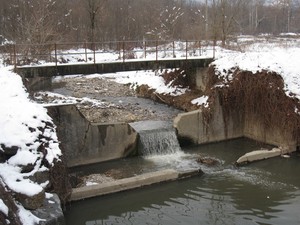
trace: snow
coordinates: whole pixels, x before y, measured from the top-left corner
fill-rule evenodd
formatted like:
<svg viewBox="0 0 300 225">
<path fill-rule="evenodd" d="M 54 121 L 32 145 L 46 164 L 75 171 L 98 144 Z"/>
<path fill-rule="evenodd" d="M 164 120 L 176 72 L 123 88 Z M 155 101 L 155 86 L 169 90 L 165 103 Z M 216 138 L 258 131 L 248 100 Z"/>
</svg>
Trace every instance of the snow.
<svg viewBox="0 0 300 225">
<path fill-rule="evenodd" d="M 98 185 L 98 183 L 94 182 L 87 181 L 85 184 L 85 186 L 89 186 Z"/>
<path fill-rule="evenodd" d="M 26 210 L 23 206 L 19 205 L 18 204 L 18 209 L 21 222 L 24 225 L 34 225 L 39 224 L 40 220 L 41 222 L 42 220 L 33 215 L 30 211 Z"/>
<path fill-rule="evenodd" d="M 4 215 L 8 216 L 9 209 L 8 208 L 5 204 L 1 198 L 0 201 L 0 213 L 1 211 Z"/>
<path fill-rule="evenodd" d="M 288 96 L 290 96 L 290 94 L 295 95 L 296 98 L 300 99 L 300 65 L 298 61 L 300 54 L 300 48 L 294 47 L 282 48 L 278 47 L 274 48 L 266 46 L 264 48 L 260 48 L 257 46 L 259 48 L 254 48 L 250 51 L 243 53 L 238 52 L 230 53 L 224 53 L 217 55 L 216 59 L 213 63 L 216 67 L 217 73 L 219 77 L 223 78 L 228 81 L 232 80 L 232 74 L 228 74 L 228 72 L 237 68 L 242 69 L 240 70 L 250 71 L 254 73 L 263 71 L 264 70 L 277 73 L 282 76 L 285 84 L 285 91 Z"/>
<path fill-rule="evenodd" d="M 169 84 L 166 85 L 164 80 L 162 76 L 161 75 L 164 71 L 160 73 L 159 72 L 149 71 L 132 71 L 128 72 L 123 72 L 110 74 L 106 74 L 102 75 L 103 77 L 108 78 L 114 78 L 116 82 L 124 84 L 131 84 L 133 88 L 143 85 L 148 85 L 150 89 L 154 89 L 156 93 L 161 94 L 168 94 L 173 96 L 177 96 L 185 93 L 188 90 L 185 88 L 173 87 Z"/>
<path fill-rule="evenodd" d="M 142 85 L 148 85 L 150 88 L 155 90 L 155 93 L 162 94 L 168 94 L 174 96 L 182 95 L 188 90 L 187 88 L 173 87 L 169 84 L 165 84 L 163 77 L 161 75 L 165 72 L 169 72 L 172 70 L 165 70 L 158 72 L 159 71 L 141 70 L 139 71 L 132 71 L 122 72 L 103 74 L 95 74 L 84 76 L 87 79 L 95 78 L 104 79 L 111 79 L 118 83 L 125 84 L 131 84 L 131 87 L 134 89 Z M 68 97 L 67 100 L 68 103 L 81 101 L 82 100 L 71 97 Z M 94 100 L 86 98 L 82 98 L 88 102 L 92 102 L 95 104 L 99 104 L 99 100 L 98 102 Z M 57 82 L 62 78 L 57 76 L 53 81 Z M 63 78 L 74 78 L 74 75 L 70 76 L 66 76 Z M 56 94 L 46 93 L 50 96 L 58 95 Z M 76 77 L 82 77 L 80 75 Z M 59 96 L 62 98 L 64 96 Z"/>
<path fill-rule="evenodd" d="M 22 150 L 17 154 L 11 157 L 8 161 L 9 164 L 14 165 L 26 165 L 31 164 L 33 165 L 38 159 L 41 155 L 32 153 L 33 152 L 28 151 L 24 151 Z"/>
<path fill-rule="evenodd" d="M 206 109 L 209 105 L 208 102 L 209 96 L 204 96 L 206 95 L 202 96 L 191 101 L 192 104 L 200 106 L 203 105 Z"/>
<path fill-rule="evenodd" d="M 51 139 L 49 146 L 46 148 L 47 154 L 46 158 L 51 166 L 55 159 L 59 159 L 62 151 L 59 149 L 57 136 L 55 130 L 49 128 L 42 131 L 38 128 L 45 128 L 47 123 L 53 120 L 47 115 L 47 111 L 43 106 L 31 101 L 23 85 L 21 77 L 10 70 L 13 68 L 0 66 L 0 102 L 1 106 L 0 115 L 0 151 L 4 151 L 4 145 L 6 148 L 17 147 L 18 149 L 17 153 L 4 163 L 0 163 L 0 180 L 4 182 L 7 187 L 13 191 L 19 193 L 29 196 L 35 195 L 43 191 L 43 186 L 29 180 L 28 177 L 39 171 L 43 171 L 47 168 L 41 166 L 43 154 L 37 150 L 43 141 L 38 138 L 42 135 L 47 139 Z M 23 224 L 36 224 L 39 220 L 27 210 L 17 203 L 19 211 L 20 218 Z M 33 165 L 34 167 L 32 171 L 27 173 L 22 170 L 22 166 Z M 2 201 L 0 203 L 0 210 L 6 212 Z"/>
</svg>

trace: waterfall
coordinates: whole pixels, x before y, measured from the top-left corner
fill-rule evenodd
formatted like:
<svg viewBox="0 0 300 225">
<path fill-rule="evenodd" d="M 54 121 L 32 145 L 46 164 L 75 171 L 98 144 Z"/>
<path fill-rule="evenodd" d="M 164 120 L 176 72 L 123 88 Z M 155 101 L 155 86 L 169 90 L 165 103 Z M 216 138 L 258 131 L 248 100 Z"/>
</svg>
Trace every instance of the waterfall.
<svg viewBox="0 0 300 225">
<path fill-rule="evenodd" d="M 144 156 L 157 155 L 162 155 L 173 154 L 177 153 L 181 151 L 175 131 L 170 122 L 160 121 L 145 121 L 141 122 L 133 123 L 130 125 L 139 133 L 139 137 L 138 150 L 140 154 Z"/>
</svg>

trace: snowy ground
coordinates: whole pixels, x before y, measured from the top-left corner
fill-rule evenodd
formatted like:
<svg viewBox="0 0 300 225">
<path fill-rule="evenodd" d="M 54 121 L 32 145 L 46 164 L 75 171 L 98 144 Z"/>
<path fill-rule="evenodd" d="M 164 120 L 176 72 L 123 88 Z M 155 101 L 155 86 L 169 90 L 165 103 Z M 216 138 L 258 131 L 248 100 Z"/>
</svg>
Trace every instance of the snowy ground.
<svg viewBox="0 0 300 225">
<path fill-rule="evenodd" d="M 51 165 L 54 159 L 58 159 L 61 154 L 56 134 L 53 130 L 49 129 L 42 131 L 38 128 L 46 127 L 46 123 L 53 120 L 48 116 L 45 108 L 30 100 L 21 80 L 20 76 L 10 71 L 11 68 L 0 67 L 0 102 L 1 106 L 0 113 L 0 151 L 4 151 L 3 146 L 8 147 L 18 146 L 18 152 L 4 163 L 0 163 L 0 182 L 12 191 L 23 194 L 28 196 L 32 196 L 40 192 L 48 183 L 40 185 L 29 180 L 28 177 L 39 171 L 49 170 L 42 165 L 43 154 L 37 150 L 43 141 L 39 139 L 40 134 L 51 140 L 47 149 L 47 160 Z M 19 215 L 22 223 L 30 225 L 40 220 L 24 209 L 22 205 L 17 204 L 19 211 Z M 34 165 L 34 169 L 28 173 L 22 173 L 22 167 L 29 164 Z M 5 204 L 1 199 L 0 204 L 0 211 L 7 215 L 8 211 Z"/>
<path fill-rule="evenodd" d="M 40 105 L 30 100 L 19 76 L 9 71 L 13 68 L 2 66 L 0 60 L 0 102 L 1 106 L 0 113 L 0 143 L 10 146 L 19 146 L 20 148 L 17 154 L 4 163 L 0 163 L 0 182 L 4 182 L 11 189 L 31 195 L 40 190 L 43 186 L 38 185 L 24 178 L 26 174 L 21 174 L 19 165 L 29 163 L 35 162 L 36 167 L 34 171 L 46 169 L 39 167 L 40 154 L 37 150 L 39 143 L 35 142 L 40 131 L 37 129 L 33 132 L 28 130 L 28 126 L 33 127 L 44 126 L 45 121 L 51 121 L 47 114 L 45 109 Z M 235 47 L 242 51 L 230 51 L 219 48 L 216 48 L 216 59 L 213 64 L 215 65 L 219 76 L 225 78 L 224 80 L 228 82 L 232 79 L 227 72 L 237 67 L 243 70 L 247 70 L 253 72 L 265 70 L 275 72 L 279 74 L 283 77 L 285 84 L 285 90 L 287 95 L 291 94 L 300 99 L 300 50 L 299 39 L 293 37 L 274 39 L 278 41 L 269 42 L 267 37 L 262 37 L 258 40 L 252 37 L 243 36 L 239 38 L 239 42 Z M 130 83 L 134 86 L 144 84 L 148 85 L 159 93 L 167 93 L 177 95 L 184 93 L 186 89 L 175 88 L 164 84 L 159 75 L 153 72 L 146 71 L 142 72 L 129 72 L 104 75 L 108 79 L 113 79 L 117 82 L 122 83 Z M 24 224 L 32 225 L 38 220 L 28 211 L 19 205 L 20 212 L 20 216 Z M 48 150 L 48 160 L 50 163 L 61 154 L 57 142 L 53 141 Z M 116 60 L 118 57 L 118 53 L 107 53 L 96 60 Z M 193 100 L 193 104 L 202 105 L 206 106 L 207 100 L 207 96 L 202 96 L 201 98 Z M 76 54 L 66 60 L 72 63 L 78 62 L 78 57 L 85 58 L 85 55 Z M 0 198 L 0 211 L 7 215 L 8 208 Z M 56 134 L 49 130 L 47 135 L 53 140 L 57 140 Z M 143 59 L 142 52 L 137 55 L 137 59 Z M 149 54 L 149 57 L 155 57 L 155 53 Z M 169 56 L 166 51 L 165 58 Z M 30 143 L 30 147 L 25 145 Z"/>
<path fill-rule="evenodd" d="M 227 72 L 239 67 L 242 70 L 250 71 L 254 73 L 259 72 L 264 70 L 267 71 L 275 72 L 281 75 L 285 83 L 285 91 L 288 96 L 293 95 L 300 100 L 300 65 L 299 61 L 300 53 L 300 39 L 296 38 L 278 38 L 268 42 L 268 38 L 260 38 L 257 40 L 246 36 L 240 38 L 240 42 L 243 46 L 243 52 L 231 52 L 227 53 L 216 51 L 216 59 L 213 63 L 216 67 L 219 76 L 225 78 L 225 80 L 229 81 L 233 78 Z M 249 43 L 246 45 L 242 43 Z"/>
</svg>

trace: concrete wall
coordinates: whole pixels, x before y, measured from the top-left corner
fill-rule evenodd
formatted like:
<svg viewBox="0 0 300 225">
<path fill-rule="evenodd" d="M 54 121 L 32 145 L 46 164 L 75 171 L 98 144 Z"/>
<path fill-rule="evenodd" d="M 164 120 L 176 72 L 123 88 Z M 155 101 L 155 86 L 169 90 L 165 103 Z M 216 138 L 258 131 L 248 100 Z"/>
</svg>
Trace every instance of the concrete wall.
<svg viewBox="0 0 300 225">
<path fill-rule="evenodd" d="M 294 138 L 293 131 L 281 131 L 283 130 L 277 127 L 266 127 L 263 122 L 259 121 L 254 115 L 246 115 L 245 117 L 244 136 L 255 140 L 277 146 L 280 146 L 286 149 L 295 150 L 297 147 L 297 140 Z"/>
<path fill-rule="evenodd" d="M 86 119 L 78 110 L 75 105 L 62 105 L 60 106 L 56 106 L 48 107 L 49 114 L 53 119 L 57 127 L 58 136 L 61 141 L 61 147 L 66 158 L 67 164 L 70 167 L 121 158 L 133 154 L 136 149 L 137 134 L 127 123 L 107 124 L 93 124 L 86 120 Z"/>
<path fill-rule="evenodd" d="M 201 144 L 226 140 L 241 137 L 243 136 L 244 128 L 243 117 L 234 112 L 228 116 L 224 114 L 223 109 L 218 99 L 218 96 L 215 96 L 215 101 L 214 106 L 210 107 L 214 109 L 209 115 L 200 110 L 179 114 L 174 120 L 174 127 L 177 129 L 179 140 L 188 140 L 195 144 Z"/>
<path fill-rule="evenodd" d="M 188 74 L 189 80 L 193 87 L 196 89 L 200 90 L 204 92 L 207 86 L 208 82 L 208 67 L 194 67 L 190 68 L 182 68 L 185 69 L 187 74 Z"/>
<path fill-rule="evenodd" d="M 25 86 L 31 93 L 36 91 L 43 90 L 49 90 L 52 86 L 52 78 L 48 77 L 36 77 L 28 79 L 23 79 L 23 82 Z"/>
<path fill-rule="evenodd" d="M 177 130 L 179 140 L 188 140 L 195 144 L 201 144 L 226 140 L 241 137 L 247 137 L 262 142 L 273 145 L 280 146 L 293 152 L 297 146 L 297 140 L 294 138 L 293 131 L 283 132 L 281 128 L 272 127 L 272 128 L 265 127 L 264 123 L 260 121 L 253 115 L 240 115 L 238 111 L 225 112 L 223 111 L 222 104 L 219 100 L 218 96 L 214 96 L 215 102 L 210 108 L 212 109 L 209 120 L 205 119 L 205 114 L 202 110 L 198 110 L 186 113 L 179 114 L 174 121 L 174 126 Z"/>
</svg>

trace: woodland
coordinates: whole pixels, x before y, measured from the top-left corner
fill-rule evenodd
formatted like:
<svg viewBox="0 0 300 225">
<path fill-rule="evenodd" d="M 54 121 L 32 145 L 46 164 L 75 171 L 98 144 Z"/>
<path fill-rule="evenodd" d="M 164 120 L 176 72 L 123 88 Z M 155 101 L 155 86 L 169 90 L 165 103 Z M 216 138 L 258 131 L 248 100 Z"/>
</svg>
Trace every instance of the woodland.
<svg viewBox="0 0 300 225">
<path fill-rule="evenodd" d="M 180 0 L 54 0 L 0 0 L 0 43 L 8 40 L 18 44 L 32 44 L 62 42 L 94 42 L 140 40 L 220 40 L 224 46 L 227 40 L 237 35 L 258 34 L 265 34 L 296 33 L 300 31 L 300 0 Z"/>
</svg>

